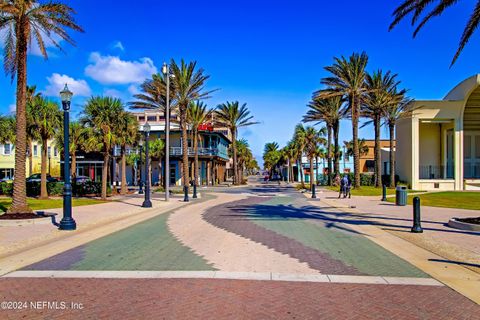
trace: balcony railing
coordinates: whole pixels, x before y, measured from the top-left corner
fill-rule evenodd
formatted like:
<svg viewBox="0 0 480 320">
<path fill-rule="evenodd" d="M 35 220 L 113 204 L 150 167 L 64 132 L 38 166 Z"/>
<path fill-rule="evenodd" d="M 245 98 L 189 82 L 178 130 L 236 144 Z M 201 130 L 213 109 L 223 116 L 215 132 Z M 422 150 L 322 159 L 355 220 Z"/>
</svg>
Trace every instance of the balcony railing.
<svg viewBox="0 0 480 320">
<path fill-rule="evenodd" d="M 201 156 L 218 156 L 224 158 L 228 158 L 226 154 L 222 152 L 217 148 L 198 148 L 198 155 Z M 182 148 L 183 147 L 171 147 L 170 150 L 170 155 L 174 156 L 178 156 L 183 155 Z M 188 155 L 190 156 L 194 156 L 194 148 L 189 147 L 188 150 Z"/>
<path fill-rule="evenodd" d="M 419 178 L 422 179 L 427 179 L 431 180 L 440 179 L 453 179 L 454 177 L 454 166 L 452 165 L 443 166 L 442 164 L 441 166 L 435 165 L 425 165 L 419 167 Z"/>
</svg>

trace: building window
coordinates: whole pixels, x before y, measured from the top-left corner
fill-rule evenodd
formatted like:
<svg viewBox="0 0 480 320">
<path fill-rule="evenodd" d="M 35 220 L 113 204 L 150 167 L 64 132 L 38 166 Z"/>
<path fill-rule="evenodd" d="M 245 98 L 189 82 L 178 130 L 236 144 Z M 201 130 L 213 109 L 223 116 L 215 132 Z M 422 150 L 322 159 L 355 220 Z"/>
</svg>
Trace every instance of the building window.
<svg viewBox="0 0 480 320">
<path fill-rule="evenodd" d="M 54 157 L 57 157 L 58 155 L 58 151 L 57 147 L 54 147 Z"/>
<path fill-rule="evenodd" d="M 12 145 L 10 144 L 5 144 L 4 147 L 4 155 L 11 155 L 12 147 Z"/>
<path fill-rule="evenodd" d="M 138 121 L 142 122 L 145 121 L 145 116 L 139 116 L 138 119 Z"/>
<path fill-rule="evenodd" d="M 155 116 L 147 116 L 147 121 L 155 122 L 157 121 L 157 117 Z"/>
<path fill-rule="evenodd" d="M 38 156 L 38 147 L 39 146 L 35 145 L 33 147 L 33 156 Z"/>
<path fill-rule="evenodd" d="M 50 157 L 51 155 L 51 146 L 48 146 L 47 151 L 48 156 Z"/>
</svg>

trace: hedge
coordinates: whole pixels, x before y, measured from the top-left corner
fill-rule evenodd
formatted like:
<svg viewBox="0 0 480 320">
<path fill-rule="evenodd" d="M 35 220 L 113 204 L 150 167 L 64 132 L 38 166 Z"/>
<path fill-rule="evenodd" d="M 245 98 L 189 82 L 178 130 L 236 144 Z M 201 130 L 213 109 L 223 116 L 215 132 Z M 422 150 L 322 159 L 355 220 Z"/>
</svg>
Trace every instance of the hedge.
<svg viewBox="0 0 480 320">
<path fill-rule="evenodd" d="M 101 196 L 101 182 L 86 182 L 78 185 L 72 184 L 72 192 L 74 196 Z M 47 182 L 47 191 L 49 196 L 59 196 L 63 195 L 64 183 L 62 182 Z M 36 197 L 40 195 L 40 182 L 27 182 L 27 197 Z M 13 196 L 13 183 L 9 182 L 0 182 L 0 195 Z M 111 186 L 107 184 L 107 194 L 111 196 Z"/>
<path fill-rule="evenodd" d="M 374 186 L 375 182 L 374 175 L 370 173 L 361 173 L 360 176 L 360 185 L 363 186 Z M 328 185 L 328 175 L 323 174 L 318 176 L 317 184 L 320 185 L 324 186 Z M 382 184 L 384 184 L 388 185 L 390 181 L 390 175 L 382 175 Z M 351 173 L 348 173 L 353 185 L 354 177 L 354 173 L 350 172 Z M 399 177 L 397 174 L 395 177 L 395 183 L 396 185 L 399 181 Z M 334 180 L 335 176 L 333 173 L 331 176 L 332 181 Z M 340 175 L 343 176 L 344 174 Z"/>
</svg>

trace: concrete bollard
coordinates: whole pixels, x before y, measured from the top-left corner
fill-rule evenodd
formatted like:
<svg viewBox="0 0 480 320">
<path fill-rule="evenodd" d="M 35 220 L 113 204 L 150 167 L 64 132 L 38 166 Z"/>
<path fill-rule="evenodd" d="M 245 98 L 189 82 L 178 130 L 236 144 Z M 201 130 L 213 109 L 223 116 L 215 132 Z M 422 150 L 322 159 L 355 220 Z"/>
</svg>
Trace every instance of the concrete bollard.
<svg viewBox="0 0 480 320">
<path fill-rule="evenodd" d="M 423 233 L 423 230 L 421 226 L 421 221 L 420 202 L 420 198 L 418 197 L 414 197 L 413 202 L 413 227 L 411 228 L 411 232 L 414 233 Z"/>
<path fill-rule="evenodd" d="M 192 198 L 196 199 L 197 197 L 197 187 L 196 182 L 193 186 L 193 194 Z"/>
<path fill-rule="evenodd" d="M 387 201 L 387 188 L 385 184 L 383 184 L 382 189 L 382 197 L 381 201 Z"/>
</svg>

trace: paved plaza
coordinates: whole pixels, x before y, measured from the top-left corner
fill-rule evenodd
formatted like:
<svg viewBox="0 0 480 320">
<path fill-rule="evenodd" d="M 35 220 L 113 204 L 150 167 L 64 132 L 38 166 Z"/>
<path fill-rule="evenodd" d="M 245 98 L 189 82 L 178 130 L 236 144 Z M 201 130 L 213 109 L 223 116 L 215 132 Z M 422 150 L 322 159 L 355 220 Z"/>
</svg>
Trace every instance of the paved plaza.
<svg viewBox="0 0 480 320">
<path fill-rule="evenodd" d="M 21 250 L 4 257 L 11 263 L 0 279 L 0 294 L 3 301 L 59 301 L 81 305 L 83 309 L 0 310 L 2 318 L 111 318 L 114 314 L 126 319 L 152 318 L 169 319 L 187 318 L 278 319 L 480 319 L 480 308 L 474 288 L 480 289 L 479 274 L 459 264 L 453 265 L 429 260 L 434 253 L 384 229 L 388 227 L 374 222 L 387 215 L 358 218 L 350 206 L 355 202 L 333 203 L 326 192 L 320 194 L 324 199 L 313 201 L 290 186 L 258 183 L 247 186 L 202 189 L 201 198 L 186 205 L 174 197 L 168 206 L 159 199 L 154 209 L 143 213 L 130 214 L 129 220 L 143 214 L 143 218 L 134 220 L 119 227 L 112 222 L 108 231 L 80 242 L 74 232 L 61 241 L 71 240 L 79 245 L 64 245 L 27 261 Z M 478 238 L 480 234 L 471 233 L 465 242 L 470 244 L 470 237 Z"/>
</svg>

